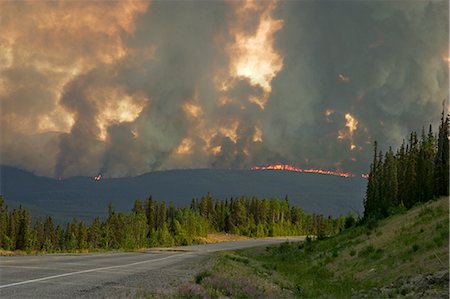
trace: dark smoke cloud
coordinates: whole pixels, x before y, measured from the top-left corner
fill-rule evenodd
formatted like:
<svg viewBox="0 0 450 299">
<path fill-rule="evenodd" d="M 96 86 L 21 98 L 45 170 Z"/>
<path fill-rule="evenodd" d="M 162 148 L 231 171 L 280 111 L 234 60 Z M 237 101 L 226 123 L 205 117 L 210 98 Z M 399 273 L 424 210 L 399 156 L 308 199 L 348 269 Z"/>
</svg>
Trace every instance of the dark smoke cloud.
<svg viewBox="0 0 450 299">
<path fill-rule="evenodd" d="M 289 1 L 280 5 L 277 16 L 284 20 L 284 28 L 277 36 L 277 45 L 285 59 L 284 69 L 275 79 L 274 88 L 266 115 L 265 132 L 270 131 L 265 140 L 273 146 L 281 142 L 287 143 L 280 151 L 292 160 L 308 158 L 312 165 L 328 166 L 332 162 L 340 162 L 343 168 L 358 171 L 366 169 L 370 160 L 371 141 L 379 139 L 383 146 L 398 145 L 409 132 L 429 123 L 436 124 L 440 113 L 442 100 L 448 97 L 448 64 L 443 59 L 443 55 L 448 52 L 448 3 L 444 1 L 398 1 L 394 2 L 380 1 L 337 1 L 301 2 Z M 336 136 L 339 129 L 345 126 L 345 113 L 349 113 L 360 122 L 353 141 L 361 150 L 348 151 L 348 141 L 336 142 Z M 332 123 L 328 123 L 324 113 L 328 109 L 334 110 Z M 349 77 L 348 83 L 339 79 L 339 73 Z"/>
<path fill-rule="evenodd" d="M 271 91 L 264 109 L 250 99 L 264 97 L 265 90 L 244 77 L 230 76 L 231 55 L 239 55 L 230 50 L 236 30 L 249 37 L 256 34 L 262 16 L 271 2 L 260 2 L 248 13 L 241 2 L 155 2 L 150 4 L 128 2 L 101 2 L 84 7 L 75 3 L 55 6 L 44 3 L 0 3 L 0 60 L 1 142 L 2 163 L 17 166 L 50 176 L 96 175 L 99 170 L 109 176 L 135 175 L 156 169 L 208 167 L 225 168 L 245 168 L 266 163 L 292 163 L 300 166 L 360 172 L 367 171 L 374 139 L 380 140 L 383 147 L 398 145 L 410 130 L 419 130 L 422 125 L 438 122 L 442 100 L 448 97 L 448 44 L 448 3 L 444 1 L 288 1 L 278 3 L 272 11 L 273 17 L 283 21 L 283 27 L 274 33 L 274 49 L 283 58 L 283 66 L 271 83 Z M 346 113 L 358 122 L 352 134 L 346 124 Z M 34 29 L 40 23 L 41 32 Z"/>
</svg>

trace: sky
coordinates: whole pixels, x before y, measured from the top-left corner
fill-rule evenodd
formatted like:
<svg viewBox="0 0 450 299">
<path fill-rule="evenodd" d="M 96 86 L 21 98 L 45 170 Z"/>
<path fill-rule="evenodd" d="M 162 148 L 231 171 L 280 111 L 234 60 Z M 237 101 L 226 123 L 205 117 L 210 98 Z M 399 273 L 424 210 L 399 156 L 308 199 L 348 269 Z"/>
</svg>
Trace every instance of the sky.
<svg viewBox="0 0 450 299">
<path fill-rule="evenodd" d="M 0 89 L 1 163 L 22 168 L 40 175 L 58 178 L 101 173 L 109 177 L 132 176 L 155 170 L 197 168 L 241 169 L 278 163 L 302 167 L 363 173 L 368 171 L 375 139 L 384 150 L 390 146 L 396 148 L 411 131 L 438 124 L 444 99 L 449 96 L 449 3 L 445 1 L 166 1 L 147 2 L 126 1 L 2 1 L 0 6 Z"/>
</svg>

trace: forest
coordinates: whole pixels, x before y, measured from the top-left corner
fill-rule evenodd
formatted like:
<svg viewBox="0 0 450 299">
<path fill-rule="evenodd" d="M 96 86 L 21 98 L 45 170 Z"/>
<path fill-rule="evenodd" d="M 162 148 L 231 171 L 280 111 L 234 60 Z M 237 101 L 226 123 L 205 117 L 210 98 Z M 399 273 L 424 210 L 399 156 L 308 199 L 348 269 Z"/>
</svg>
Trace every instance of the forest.
<svg viewBox="0 0 450 299">
<path fill-rule="evenodd" d="M 419 203 L 425 202 L 441 196 L 449 196 L 449 117 L 443 110 L 438 132 L 434 134 L 430 124 L 427 134 L 422 127 L 420 141 L 416 132 L 411 132 L 407 145 L 405 139 L 395 154 L 391 147 L 384 155 L 377 148 L 377 142 L 374 143 L 374 153 L 369 175 L 366 196 L 364 203 L 364 223 L 386 217 L 399 211 L 410 208 Z"/>
<path fill-rule="evenodd" d="M 210 193 L 198 199 L 193 199 L 190 207 L 178 208 L 171 204 L 167 205 L 164 201 L 155 201 L 150 197 L 144 201 L 136 200 L 130 213 L 117 212 L 109 205 L 108 217 L 103 221 L 98 217 L 89 225 L 81 221 L 74 219 L 64 227 L 55 223 L 51 216 L 35 221 L 27 210 L 21 206 L 8 212 L 4 199 L 0 196 L 0 248 L 7 250 L 19 250 L 29 252 L 66 252 L 122 249 L 127 250 L 159 246 L 189 245 L 205 242 L 208 232 L 222 232 L 254 237 L 300 235 L 315 235 L 319 238 L 335 234 L 356 222 L 355 216 L 351 214 L 344 217 L 335 218 L 306 213 L 299 207 L 289 205 L 288 199 L 260 199 L 253 197 L 232 198 L 228 200 L 214 199 Z"/>
<path fill-rule="evenodd" d="M 189 207 L 176 207 L 163 201 L 157 201 L 150 197 L 144 201 L 136 200 L 131 213 L 116 212 L 110 203 L 108 210 L 108 217 L 102 220 L 98 217 L 90 224 L 74 219 L 64 227 L 56 223 L 51 216 L 33 221 L 31 214 L 22 206 L 9 211 L 4 199 L 0 195 L 0 248 L 4 250 L 19 250 L 29 252 L 65 252 L 121 249 L 128 250 L 159 246 L 187 245 L 206 242 L 207 234 L 213 232 L 229 233 L 253 237 L 300 235 L 315 235 L 319 239 L 335 234 L 355 224 L 359 220 L 362 224 L 377 220 L 410 208 L 419 203 L 449 194 L 449 117 L 442 112 L 438 133 L 434 135 L 431 124 L 427 133 L 423 127 L 419 141 L 416 131 L 412 132 L 406 145 L 405 140 L 395 154 L 391 147 L 384 155 L 378 148 L 375 141 L 373 160 L 370 169 L 364 206 L 364 217 L 358 220 L 353 214 L 336 218 L 306 213 L 301 207 L 289 205 L 289 199 L 261 199 L 254 197 L 242 197 L 226 199 L 215 199 L 209 193 L 198 199 L 193 199 Z"/>
</svg>

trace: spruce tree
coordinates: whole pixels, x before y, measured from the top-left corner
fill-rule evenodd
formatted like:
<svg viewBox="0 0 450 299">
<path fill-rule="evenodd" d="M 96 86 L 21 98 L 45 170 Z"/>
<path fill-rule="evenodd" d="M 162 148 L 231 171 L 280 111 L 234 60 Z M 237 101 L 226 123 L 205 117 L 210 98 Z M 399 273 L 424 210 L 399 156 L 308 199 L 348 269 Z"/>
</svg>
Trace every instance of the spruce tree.
<svg viewBox="0 0 450 299">
<path fill-rule="evenodd" d="M 435 158 L 435 169 L 434 180 L 435 178 L 434 194 L 437 196 L 449 196 L 449 116 L 445 117 L 444 111 L 443 109 L 442 113 L 440 126 L 439 127 L 437 152 Z"/>
<path fill-rule="evenodd" d="M 44 242 L 43 247 L 45 248 L 44 250 L 48 252 L 52 252 L 54 249 L 56 242 L 56 238 L 55 234 L 54 225 L 52 217 L 48 216 L 47 216 L 43 226 L 43 236 Z"/>
<path fill-rule="evenodd" d="M 99 217 L 96 217 L 95 219 L 89 228 L 88 233 L 88 243 L 90 248 L 95 249 L 100 248 L 101 244 L 101 225 Z"/>
<path fill-rule="evenodd" d="M 5 243 L 7 231 L 7 210 L 6 205 L 2 196 L 0 194 L 0 248 L 5 248 Z"/>
<path fill-rule="evenodd" d="M 379 167 L 378 157 L 377 140 L 374 143 L 374 148 L 373 161 L 370 166 L 370 170 L 368 179 L 368 183 L 366 191 L 366 197 L 364 201 L 364 219 L 368 219 L 370 217 L 374 217 L 376 213 L 377 209 L 378 194 L 379 192 L 378 187 L 379 189 L 378 178 L 378 165 Z"/>
<path fill-rule="evenodd" d="M 384 186 L 383 187 L 384 190 L 383 194 L 381 211 L 382 215 L 386 217 L 389 213 L 389 209 L 394 206 L 398 205 L 397 201 L 398 193 L 397 167 L 397 162 L 395 158 L 391 147 L 386 154 L 386 157 L 384 165 L 383 174 L 383 182 Z"/>
</svg>

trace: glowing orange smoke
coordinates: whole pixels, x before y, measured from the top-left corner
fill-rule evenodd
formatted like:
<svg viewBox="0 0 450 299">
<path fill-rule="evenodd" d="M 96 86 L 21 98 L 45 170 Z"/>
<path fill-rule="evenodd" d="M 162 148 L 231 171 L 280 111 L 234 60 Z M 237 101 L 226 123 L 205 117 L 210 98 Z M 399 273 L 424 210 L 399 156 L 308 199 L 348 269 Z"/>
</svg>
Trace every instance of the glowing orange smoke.
<svg viewBox="0 0 450 299">
<path fill-rule="evenodd" d="M 0 69 L 23 70 L 25 66 L 40 74 L 38 79 L 28 79 L 23 91 L 32 94 L 36 86 L 40 86 L 40 82 L 46 82 L 44 87 L 39 87 L 46 91 L 46 96 L 42 100 L 42 108 L 33 117 L 8 111 L 2 111 L 2 126 L 8 118 L 14 118 L 15 130 L 27 134 L 43 133 L 52 131 L 69 133 L 75 121 L 75 116 L 62 105 L 61 100 L 65 86 L 80 74 L 86 73 L 95 68 L 107 64 L 114 64 L 130 54 L 131 50 L 127 47 L 125 39 L 135 33 L 137 17 L 149 9 L 150 3 L 142 1 L 125 0 L 117 1 L 2 1 L 0 12 L 1 25 L 0 36 Z M 7 98 L 12 97 L 11 93 L 15 87 L 22 84 L 9 79 L 5 76 L 0 79 L 0 97 Z M 105 133 L 101 133 L 100 139 L 104 137 Z M 98 128 L 104 132 L 105 127 Z"/>
<path fill-rule="evenodd" d="M 175 152 L 178 154 L 190 154 L 192 150 L 193 145 L 193 141 L 192 140 L 188 138 L 184 138 L 176 149 Z"/>
<path fill-rule="evenodd" d="M 444 54 L 442 58 L 444 62 L 448 64 L 449 68 L 450 66 L 450 55 L 448 54 Z"/>
<path fill-rule="evenodd" d="M 326 118 L 326 120 L 328 123 L 332 122 L 332 119 L 330 118 L 335 112 L 335 111 L 331 109 L 327 109 L 324 114 L 325 114 Z"/>
<path fill-rule="evenodd" d="M 125 122 L 131 122 L 136 119 L 149 102 L 148 98 L 143 94 L 138 93 L 129 95 L 124 88 L 119 87 L 113 88 L 105 87 L 107 88 L 98 88 L 89 92 L 88 96 L 97 103 L 102 103 L 101 111 L 98 114 L 96 118 L 99 131 L 97 138 L 100 140 L 105 141 L 107 137 L 107 130 L 110 125 Z M 137 133 L 136 135 L 132 132 L 133 135 L 137 137 Z"/>
<path fill-rule="evenodd" d="M 270 164 L 272 165 L 262 166 L 258 166 L 252 167 L 249 169 L 254 170 L 281 170 L 298 172 L 305 173 L 316 173 L 320 174 L 337 176 L 342 177 L 355 177 L 356 175 L 352 173 L 348 172 L 336 171 L 318 169 L 314 169 L 310 168 L 306 169 L 299 168 L 295 166 L 287 164 Z M 360 176 L 365 179 L 368 178 L 368 174 L 361 174 Z"/>
<path fill-rule="evenodd" d="M 347 130 L 340 130 L 338 133 L 338 140 L 342 140 L 346 139 L 350 140 L 351 143 L 350 148 L 352 150 L 356 149 L 357 147 L 353 142 L 353 136 L 358 127 L 358 120 L 353 116 L 349 113 L 348 113 L 346 114 L 345 115 L 346 125 Z"/>
<path fill-rule="evenodd" d="M 262 142 L 262 133 L 261 129 L 257 126 L 255 126 L 255 131 L 253 137 L 253 142 Z"/>
<path fill-rule="evenodd" d="M 273 34 L 282 28 L 282 21 L 273 19 L 271 15 L 274 5 L 270 5 L 263 13 L 260 20 L 260 23 L 255 35 L 249 36 L 242 32 L 236 32 L 235 37 L 236 42 L 230 49 L 239 55 L 233 56 L 232 67 L 232 73 L 238 76 L 242 76 L 248 78 L 252 84 L 261 86 L 265 91 L 270 92 L 271 88 L 270 83 L 277 73 L 282 69 L 283 63 L 282 57 L 277 53 L 273 47 Z"/>
<path fill-rule="evenodd" d="M 339 74 L 338 76 L 339 80 L 344 82 L 348 82 L 350 81 L 350 77 L 343 74 Z"/>
<path fill-rule="evenodd" d="M 238 19 L 245 19 L 246 16 L 260 13 L 259 24 L 254 34 L 250 35 L 244 29 L 246 26 L 245 22 L 239 22 L 231 29 L 231 33 L 234 37 L 234 42 L 228 46 L 228 50 L 230 57 L 229 75 L 233 78 L 247 78 L 251 85 L 261 87 L 264 92 L 259 98 L 254 96 L 249 98 L 250 102 L 256 104 L 263 110 L 272 89 L 271 84 L 272 80 L 283 67 L 283 57 L 278 53 L 274 47 L 274 34 L 281 29 L 284 21 L 273 18 L 272 14 L 277 2 L 265 2 L 247 1 L 242 2 L 231 3 L 235 6 L 235 13 Z M 222 79 L 221 90 L 226 90 L 229 86 L 226 79 Z"/>
</svg>

